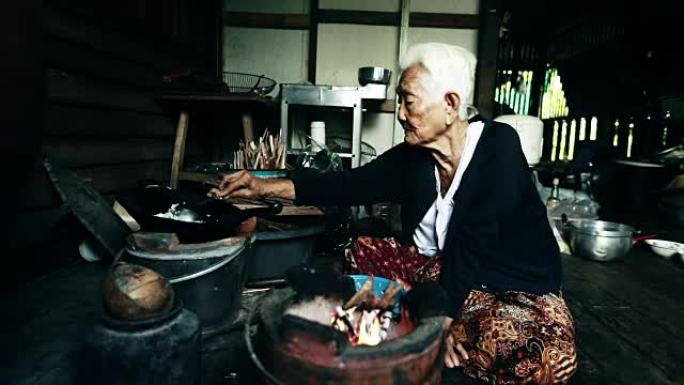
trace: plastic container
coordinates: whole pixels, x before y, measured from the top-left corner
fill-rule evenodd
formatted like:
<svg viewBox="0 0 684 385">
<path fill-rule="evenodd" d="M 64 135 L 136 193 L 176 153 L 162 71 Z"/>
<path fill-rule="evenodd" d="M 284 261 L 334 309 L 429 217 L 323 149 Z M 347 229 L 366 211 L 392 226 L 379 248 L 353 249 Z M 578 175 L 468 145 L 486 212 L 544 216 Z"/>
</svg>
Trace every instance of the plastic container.
<svg viewBox="0 0 684 385">
<path fill-rule="evenodd" d="M 674 255 L 679 254 L 684 254 L 684 244 L 671 241 L 667 240 L 657 239 L 649 239 L 644 241 L 651 249 L 654 253 L 666 259 L 671 259 Z"/>
<path fill-rule="evenodd" d="M 383 277 L 373 276 L 373 285 L 374 295 L 379 298 L 382 298 L 386 289 L 392 284 L 398 284 L 397 282 Z M 349 275 L 354 281 L 355 288 L 358 292 L 367 280 L 369 276 L 367 275 Z M 393 312 L 395 316 L 398 316 L 400 312 L 400 303 L 401 299 L 406 293 L 403 287 L 399 292 L 396 298 L 395 304 L 393 308 Z"/>
<path fill-rule="evenodd" d="M 538 164 L 541 158 L 542 151 L 543 129 L 543 121 L 536 117 L 525 115 L 503 115 L 494 119 L 495 121 L 505 123 L 513 127 L 518 134 L 523 152 L 529 165 L 532 166 Z"/>
<path fill-rule="evenodd" d="M 310 125 L 312 142 L 311 145 L 313 152 L 317 152 L 323 149 L 326 143 L 325 122 L 321 121 L 312 121 Z"/>
</svg>

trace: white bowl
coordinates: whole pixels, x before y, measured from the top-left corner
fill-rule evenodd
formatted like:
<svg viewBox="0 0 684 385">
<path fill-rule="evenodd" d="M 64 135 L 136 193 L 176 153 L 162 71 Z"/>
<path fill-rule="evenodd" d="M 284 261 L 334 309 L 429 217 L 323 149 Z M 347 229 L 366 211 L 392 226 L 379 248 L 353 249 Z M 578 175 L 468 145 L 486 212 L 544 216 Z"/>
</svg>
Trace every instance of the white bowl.
<svg viewBox="0 0 684 385">
<path fill-rule="evenodd" d="M 684 244 L 666 240 L 658 239 L 649 239 L 644 242 L 649 245 L 652 251 L 657 254 L 666 259 L 669 259 L 676 254 L 681 254 L 684 262 Z"/>
</svg>

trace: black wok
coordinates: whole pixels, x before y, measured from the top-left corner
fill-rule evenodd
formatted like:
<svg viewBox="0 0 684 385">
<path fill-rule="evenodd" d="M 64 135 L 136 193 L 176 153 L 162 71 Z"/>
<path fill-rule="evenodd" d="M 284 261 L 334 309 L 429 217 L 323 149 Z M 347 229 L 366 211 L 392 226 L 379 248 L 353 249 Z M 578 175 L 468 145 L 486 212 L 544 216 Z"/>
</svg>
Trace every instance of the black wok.
<svg viewBox="0 0 684 385">
<path fill-rule="evenodd" d="M 274 215 L 282 210 L 282 205 L 278 203 L 270 203 L 269 207 L 241 210 L 227 201 L 209 199 L 200 192 L 178 190 L 163 186 L 153 185 L 122 192 L 118 197 L 118 201 L 140 225 L 142 231 L 154 232 L 176 233 L 181 243 L 200 243 L 225 238 L 235 234 L 237 227 L 245 220 L 251 217 Z M 199 222 L 187 222 L 175 219 L 159 217 L 154 215 L 167 212 L 173 204 L 187 205 L 195 209 Z"/>
</svg>

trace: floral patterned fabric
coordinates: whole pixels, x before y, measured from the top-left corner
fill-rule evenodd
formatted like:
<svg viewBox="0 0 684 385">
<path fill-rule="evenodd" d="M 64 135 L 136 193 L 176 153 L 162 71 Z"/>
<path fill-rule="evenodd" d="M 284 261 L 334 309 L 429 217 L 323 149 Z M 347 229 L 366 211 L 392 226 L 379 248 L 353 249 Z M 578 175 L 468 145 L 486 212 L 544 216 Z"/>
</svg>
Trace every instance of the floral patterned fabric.
<svg viewBox="0 0 684 385">
<path fill-rule="evenodd" d="M 574 320 L 563 299 L 555 294 L 540 295 L 518 292 L 508 292 L 495 294 L 472 290 L 464 303 L 460 320 L 454 323 L 451 330 L 456 342 L 460 342 L 467 351 L 469 357 L 463 368 L 467 375 L 493 385 L 516 385 L 520 384 L 541 385 L 566 384 L 577 368 L 576 357 Z M 439 258 L 431 258 L 419 254 L 414 247 L 402 246 L 392 238 L 359 237 L 346 254 L 349 273 L 380 276 L 404 282 L 410 286 L 422 281 L 438 279 L 441 266 Z"/>
<path fill-rule="evenodd" d="M 491 384 L 502 385 L 535 384 L 549 385 L 554 384 L 566 384 L 577 368 L 576 356 L 574 320 L 563 299 L 553 294 L 539 295 L 517 292 L 509 292 L 494 294 L 473 290 L 465 301 L 460 320 L 452 326 L 452 333 L 456 342 L 460 342 L 467 352 L 469 357 L 464 366 L 465 374 Z"/>
<path fill-rule="evenodd" d="M 373 275 L 399 281 L 410 286 L 426 280 L 438 280 L 441 264 L 439 258 L 427 257 L 418 253 L 414 246 L 409 247 L 403 246 L 393 238 L 383 238 L 359 237 L 353 244 L 351 249 L 347 250 L 345 254 L 348 267 L 348 273 L 353 274 Z"/>
</svg>

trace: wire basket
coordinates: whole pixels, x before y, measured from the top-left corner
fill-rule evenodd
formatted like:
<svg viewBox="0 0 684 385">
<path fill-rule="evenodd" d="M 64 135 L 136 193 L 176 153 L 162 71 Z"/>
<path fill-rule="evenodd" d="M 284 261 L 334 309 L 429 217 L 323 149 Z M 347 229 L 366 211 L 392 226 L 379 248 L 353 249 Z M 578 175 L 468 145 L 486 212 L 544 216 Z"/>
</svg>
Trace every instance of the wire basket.
<svg viewBox="0 0 684 385">
<path fill-rule="evenodd" d="M 232 93 L 254 93 L 260 95 L 265 95 L 271 92 L 274 88 L 276 84 L 276 81 L 263 75 L 258 75 L 234 72 L 221 72 L 221 80 L 224 91 Z"/>
</svg>

